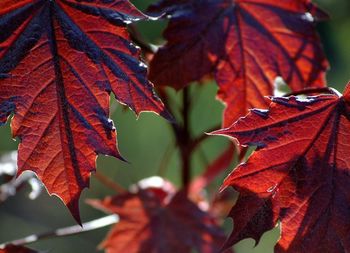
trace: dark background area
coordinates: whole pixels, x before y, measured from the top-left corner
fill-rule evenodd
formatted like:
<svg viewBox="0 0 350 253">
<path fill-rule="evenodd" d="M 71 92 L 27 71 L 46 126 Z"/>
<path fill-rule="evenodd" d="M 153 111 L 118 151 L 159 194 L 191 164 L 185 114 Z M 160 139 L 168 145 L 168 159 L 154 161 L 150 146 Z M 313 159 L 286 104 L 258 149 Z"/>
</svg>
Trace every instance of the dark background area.
<svg viewBox="0 0 350 253">
<path fill-rule="evenodd" d="M 138 120 L 130 110 L 126 110 L 113 99 L 112 104 L 112 117 L 118 132 L 119 147 L 123 155 L 131 164 L 124 163 L 111 157 L 98 157 L 97 167 L 99 171 L 126 187 L 143 178 L 160 174 L 180 186 L 180 169 L 178 153 L 174 151 L 166 167 L 162 166 L 162 158 L 167 150 L 174 144 L 173 136 L 168 122 L 152 113 L 143 113 Z M 27 198 L 29 187 L 25 187 L 15 196 L 0 204 L 0 243 L 29 235 L 75 224 L 67 209 L 58 198 L 48 196 L 45 190 L 39 198 L 33 201 Z M 317 3 L 330 14 L 332 20 L 317 25 L 331 66 L 327 78 L 329 85 L 337 89 L 341 92 L 350 78 L 350 0 L 318 0 Z M 217 88 L 214 83 L 209 83 L 203 86 L 191 85 L 191 92 L 195 94 L 196 102 L 192 111 L 191 126 L 194 134 L 199 134 L 220 123 L 223 106 L 215 100 Z M 108 231 L 109 227 L 75 236 L 40 241 L 30 246 L 37 249 L 48 250 L 52 253 L 75 253 L 79 252 L 90 253 L 97 252 L 96 247 L 102 240 Z M 205 167 L 205 160 L 210 161 L 218 155 L 229 142 L 224 138 L 210 137 L 196 154 L 192 164 L 196 175 Z M 104 214 L 86 205 L 83 201 L 88 198 L 101 198 L 114 193 L 92 177 L 90 189 L 84 191 L 80 203 L 82 219 L 86 221 L 103 216 Z M 274 230 L 265 234 L 257 248 L 253 249 L 254 242 L 251 238 L 238 243 L 235 247 L 237 253 L 268 253 L 273 252 L 273 246 L 278 237 L 279 230 Z M 163 21 L 151 22 L 137 24 L 142 34 L 149 42 L 156 44 L 162 43 L 161 33 L 167 22 Z M 16 149 L 18 142 L 12 139 L 9 124 L 0 128 L 0 154 Z M 132 2 L 143 11 L 153 1 L 147 0 L 136 0 Z M 224 178 L 223 174 L 211 187 L 211 191 L 216 191 Z M 175 100 L 179 100 L 181 93 L 171 92 Z M 227 221 L 227 228 L 231 223 Z M 228 168 L 227 173 L 232 169 Z"/>
</svg>

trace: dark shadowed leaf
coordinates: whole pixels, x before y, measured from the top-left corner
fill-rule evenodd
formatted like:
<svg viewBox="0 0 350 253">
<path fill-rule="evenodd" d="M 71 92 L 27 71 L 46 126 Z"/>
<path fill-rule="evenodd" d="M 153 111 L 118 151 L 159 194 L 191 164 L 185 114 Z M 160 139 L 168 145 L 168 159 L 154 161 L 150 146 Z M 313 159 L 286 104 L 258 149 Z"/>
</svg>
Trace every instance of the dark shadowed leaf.
<svg viewBox="0 0 350 253">
<path fill-rule="evenodd" d="M 126 252 L 131 253 L 190 253 L 194 249 L 202 253 L 214 253 L 218 252 L 224 241 L 224 234 L 216 224 L 211 216 L 197 207 L 197 205 L 190 201 L 182 191 L 175 194 L 160 188 L 147 188 L 135 193 L 127 193 L 113 197 L 109 197 L 103 200 L 93 200 L 88 202 L 95 207 L 110 212 L 117 213 L 120 217 L 120 221 L 111 231 L 101 246 L 108 253 Z"/>
<path fill-rule="evenodd" d="M 1 0 L 0 8 L 0 125 L 5 123 L 11 112 L 15 114 L 11 124 L 13 136 L 20 138 L 18 166 L 20 175 L 24 170 L 33 170 L 44 183 L 50 193 L 59 196 L 69 208 L 76 220 L 80 222 L 78 200 L 82 190 L 89 185 L 89 176 L 95 169 L 96 154 L 104 154 L 121 158 L 116 146 L 116 132 L 112 122 L 109 118 L 109 93 L 113 93 L 119 102 L 127 105 L 138 114 L 142 111 L 152 111 L 166 116 L 163 105 L 154 93 L 152 84 L 147 81 L 145 65 L 139 61 L 139 50 L 131 44 L 125 24 L 145 18 L 135 7 L 125 0 L 81 0 Z"/>
<path fill-rule="evenodd" d="M 209 74 L 214 74 L 219 87 L 218 97 L 226 106 L 223 121 L 224 126 L 229 126 L 239 117 L 247 114 L 247 109 L 255 107 L 264 108 L 269 105 L 264 101 L 264 96 L 273 94 L 275 77 L 282 77 L 290 86 L 292 90 L 299 90 L 305 87 L 318 87 L 324 85 L 324 74 L 328 66 L 317 34 L 315 30 L 315 20 L 324 19 L 328 16 L 308 0 L 191 0 L 187 1 L 163 0 L 149 8 L 150 13 L 166 13 L 165 17 L 170 17 L 170 23 L 164 34 L 167 43 L 157 53 L 151 62 L 150 69 L 150 79 L 158 85 L 167 85 L 179 89 L 193 81 L 197 81 Z"/>
<path fill-rule="evenodd" d="M 39 253 L 39 252 L 28 248 L 23 246 L 19 246 L 8 244 L 10 245 L 5 245 L 7 246 L 3 249 L 0 249 L 0 253 Z"/>
<path fill-rule="evenodd" d="M 258 240 L 263 232 L 273 227 L 277 220 L 281 220 L 281 237 L 275 249 L 276 253 L 284 252 L 293 253 L 308 252 L 312 253 L 325 252 L 345 253 L 350 251 L 350 95 L 350 85 L 348 85 L 343 95 L 333 94 L 305 97 L 272 97 L 269 110 L 260 110 L 254 109 L 245 117 L 240 119 L 229 128 L 217 131 L 216 134 L 229 136 L 238 140 L 242 146 L 258 146 L 256 150 L 246 163 L 239 165 L 225 180 L 224 187 L 232 186 L 241 193 L 238 201 L 231 212 L 235 222 L 235 228 L 225 246 L 229 246 L 246 237 L 252 237 Z"/>
</svg>

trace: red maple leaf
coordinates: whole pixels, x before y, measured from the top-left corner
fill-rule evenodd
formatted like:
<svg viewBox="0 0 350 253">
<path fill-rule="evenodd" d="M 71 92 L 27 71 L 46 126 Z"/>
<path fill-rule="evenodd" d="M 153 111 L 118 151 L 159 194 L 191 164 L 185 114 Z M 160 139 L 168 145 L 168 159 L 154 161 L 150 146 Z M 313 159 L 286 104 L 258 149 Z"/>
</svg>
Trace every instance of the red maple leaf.
<svg viewBox="0 0 350 253">
<path fill-rule="evenodd" d="M 9 245 L 5 245 L 7 246 L 3 249 L 0 249 L 0 253 L 36 253 L 38 252 L 31 249 L 27 248 L 23 246 L 18 246 L 10 244 Z"/>
<path fill-rule="evenodd" d="M 197 206 L 187 198 L 184 192 L 173 193 L 161 188 L 151 188 L 141 190 L 136 193 L 126 193 L 113 197 L 108 197 L 102 201 L 98 200 L 90 200 L 89 203 L 96 208 L 115 213 L 120 216 L 120 220 L 111 231 L 101 246 L 108 253 L 126 252 L 131 253 L 147 253 L 151 252 L 158 253 L 188 253 L 195 249 L 199 252 L 204 253 L 214 253 L 218 252 L 224 241 L 224 234 L 216 224 L 211 216 L 205 212 L 201 211 Z"/>
<path fill-rule="evenodd" d="M 213 73 L 219 86 L 218 97 L 226 106 L 223 119 L 223 125 L 228 126 L 241 116 L 247 114 L 247 109 L 255 107 L 264 108 L 268 106 L 264 100 L 264 96 L 273 94 L 275 78 L 280 76 L 289 84 L 292 90 L 300 90 L 306 87 L 318 87 L 324 85 L 324 74 L 328 66 L 315 29 L 315 20 L 324 19 L 328 16 L 308 0 L 220 0 L 216 1 L 208 0 L 192 0 L 188 1 L 164 0 L 149 8 L 151 13 L 160 13 L 165 12 L 170 19 L 170 23 L 164 34 L 167 43 L 159 49 L 150 64 L 150 78 L 156 85 L 167 85 L 179 89 L 193 81 L 201 80 L 205 75 Z"/>
<path fill-rule="evenodd" d="M 229 246 L 246 237 L 252 237 L 258 240 L 263 232 L 275 226 L 277 220 L 281 220 L 281 237 L 275 249 L 276 253 L 282 252 L 295 253 L 306 252 L 310 253 L 327 252 L 345 253 L 350 251 L 350 85 L 348 85 L 343 96 L 337 93 L 305 97 L 272 97 L 269 110 L 260 110 L 254 109 L 245 117 L 240 119 L 229 128 L 217 131 L 215 134 L 225 135 L 237 139 L 242 146 L 258 146 L 256 150 L 246 163 L 240 165 L 224 180 L 224 187 L 232 186 L 241 193 L 238 201 L 232 210 L 230 216 L 235 218 L 235 228 L 225 245 Z"/>
<path fill-rule="evenodd" d="M 163 105 L 153 91 L 153 85 L 147 81 L 145 65 L 139 61 L 139 50 L 131 44 L 126 27 L 127 23 L 145 18 L 135 7 L 125 0 L 102 1 L 98 0 L 87 1 L 67 0 L 48 1 L 44 0 L 1 0 L 0 8 L 0 124 L 4 124 L 11 113 L 15 114 L 11 124 L 13 136 L 20 138 L 18 166 L 20 175 L 24 170 L 33 170 L 44 183 L 50 193 L 59 196 L 69 208 L 76 220 L 80 222 L 78 200 L 82 190 L 89 185 L 90 173 L 95 170 L 96 153 L 120 157 L 116 144 L 116 133 L 112 121 L 108 118 L 110 93 L 114 93 L 118 101 L 127 105 L 138 114 L 142 111 L 152 111 L 167 116 Z"/>
</svg>

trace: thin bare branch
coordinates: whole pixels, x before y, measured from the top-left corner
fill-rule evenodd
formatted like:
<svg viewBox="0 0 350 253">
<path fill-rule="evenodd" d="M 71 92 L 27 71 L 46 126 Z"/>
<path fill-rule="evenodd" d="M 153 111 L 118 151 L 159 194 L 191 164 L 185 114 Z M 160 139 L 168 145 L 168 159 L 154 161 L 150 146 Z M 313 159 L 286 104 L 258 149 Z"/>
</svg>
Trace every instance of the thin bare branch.
<svg viewBox="0 0 350 253">
<path fill-rule="evenodd" d="M 95 174 L 95 178 L 99 181 L 104 185 L 108 187 L 118 193 L 123 193 L 128 191 L 123 187 L 114 181 L 108 178 L 104 175 L 101 173 L 97 171 Z"/>
<path fill-rule="evenodd" d="M 212 132 L 221 128 L 221 125 L 217 125 L 212 128 L 207 130 L 207 131 L 203 133 L 199 136 L 194 139 L 192 143 L 191 149 L 193 150 L 204 141 L 209 137 L 211 136 L 206 133 L 208 133 Z"/>
<path fill-rule="evenodd" d="M 4 248 L 7 244 L 18 245 L 23 245 L 33 243 L 40 240 L 44 239 L 69 236 L 86 232 L 101 228 L 107 226 L 111 225 L 119 221 L 119 215 L 113 214 L 104 217 L 87 222 L 82 224 L 82 226 L 76 225 L 58 229 L 40 234 L 35 234 L 18 239 L 12 241 L 6 242 L 0 245 L 0 248 Z"/>
</svg>

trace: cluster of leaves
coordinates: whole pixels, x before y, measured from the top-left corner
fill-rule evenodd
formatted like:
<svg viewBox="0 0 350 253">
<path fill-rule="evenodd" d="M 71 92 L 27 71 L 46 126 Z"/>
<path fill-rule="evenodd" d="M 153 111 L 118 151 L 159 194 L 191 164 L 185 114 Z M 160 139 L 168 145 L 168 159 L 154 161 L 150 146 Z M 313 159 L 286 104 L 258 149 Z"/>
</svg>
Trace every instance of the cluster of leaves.
<svg viewBox="0 0 350 253">
<path fill-rule="evenodd" d="M 350 145 L 350 136 L 348 130 L 350 126 L 350 86 L 347 86 L 343 96 L 339 94 L 319 95 L 302 99 L 293 96 L 286 98 L 272 97 L 269 111 L 252 110 L 246 117 L 239 120 L 229 128 L 217 131 L 216 133 L 236 138 L 243 145 L 256 145 L 257 149 L 247 162 L 238 166 L 234 172 L 225 180 L 224 187 L 232 186 L 239 190 L 241 194 L 236 205 L 231 212 L 232 217 L 239 217 L 235 223 L 235 230 L 225 244 L 229 246 L 248 236 L 258 240 L 263 232 L 274 227 L 279 219 L 282 224 L 282 233 L 275 252 L 347 252 L 350 248 L 350 225 L 349 221 L 350 207 L 348 185 L 350 181 L 349 165 Z M 252 128 L 253 123 L 257 125 Z"/>
<path fill-rule="evenodd" d="M 161 182 L 160 187 L 155 187 L 151 185 L 147 186 L 143 189 L 139 189 L 135 192 L 129 192 L 113 197 L 108 197 L 102 201 L 91 200 L 89 203 L 96 208 L 119 214 L 121 220 L 114 229 L 112 229 L 106 240 L 101 246 L 106 249 L 106 252 L 125 252 L 126 250 L 131 253 L 166 252 L 192 252 L 193 248 L 200 252 L 218 252 L 224 242 L 225 236 L 212 217 L 198 208 L 198 206 L 187 198 L 186 192 L 182 191 L 177 192 L 170 182 Z"/>
<path fill-rule="evenodd" d="M 282 1 L 278 3 L 274 1 L 232 1 L 228 0 L 212 1 L 189 1 L 165 0 L 150 8 L 151 12 L 166 13 L 172 17 L 169 25 L 164 35 L 169 42 L 158 51 L 150 66 L 150 79 L 159 85 L 170 85 L 178 90 L 193 81 L 199 80 L 209 74 L 213 74 L 219 87 L 218 97 L 227 106 L 223 116 L 223 126 L 229 126 L 240 117 L 246 114 L 249 108 L 263 108 L 269 106 L 264 97 L 273 94 L 275 78 L 281 76 L 290 86 L 292 90 L 300 90 L 306 87 L 320 87 L 324 85 L 324 73 L 328 65 L 320 45 L 318 37 L 314 29 L 314 23 L 308 19 L 324 19 L 328 16 L 308 1 Z M 175 76 L 174 73 L 183 73 Z"/>
<path fill-rule="evenodd" d="M 109 117 L 109 99 L 112 92 L 120 103 L 125 104 L 137 114 L 143 111 L 152 111 L 172 121 L 171 106 L 163 86 L 186 90 L 191 82 L 214 78 L 219 86 L 218 97 L 226 106 L 221 126 L 226 127 L 211 134 L 232 137 L 240 149 L 232 145 L 198 178 L 189 183 L 188 174 L 191 153 L 197 144 L 188 132 L 187 109 L 188 98 L 184 95 L 183 125 L 176 123 L 172 124 L 183 159 L 184 189 L 177 190 L 169 181 L 159 187 L 149 186 L 104 199 L 89 201 L 94 207 L 118 214 L 121 220 L 112 230 L 101 247 L 110 253 L 127 251 L 134 252 L 189 252 L 193 249 L 206 253 L 229 250 L 232 245 L 245 238 L 251 237 L 258 241 L 263 233 L 281 222 L 282 233 L 275 252 L 348 252 L 350 248 L 350 197 L 348 191 L 350 160 L 350 87 L 342 95 L 325 87 L 325 72 L 328 67 L 315 27 L 316 21 L 327 19 L 327 15 L 309 0 L 163 0 L 149 7 L 147 16 L 142 13 L 126 0 L 19 0 L 2 0 L 0 6 L 0 124 L 4 124 L 13 113 L 11 124 L 13 136 L 20 139 L 18 151 L 18 176 L 26 170 L 32 170 L 44 184 L 50 194 L 57 195 L 68 207 L 76 221 L 81 224 L 78 205 L 80 193 L 89 185 L 90 174 L 95 171 L 96 154 L 110 155 L 123 160 L 116 145 L 116 131 Z M 198 193 L 225 168 L 230 164 L 236 149 L 243 157 L 247 146 L 258 147 L 245 163 L 241 163 L 225 180 L 222 188 L 233 187 L 241 193 L 230 214 L 234 221 L 234 230 L 225 243 L 215 215 L 202 205 L 207 200 L 198 200 Z M 151 16 L 171 19 L 163 35 L 167 42 L 150 57 L 148 77 L 146 66 L 140 59 L 140 50 L 132 44 L 126 25 L 136 21 L 149 20 Z M 314 96 L 266 97 L 274 94 L 277 78 L 283 79 L 296 95 L 311 92 Z M 169 105 L 168 110 L 154 92 L 153 85 L 148 79 L 154 83 L 165 104 Z"/>
</svg>

